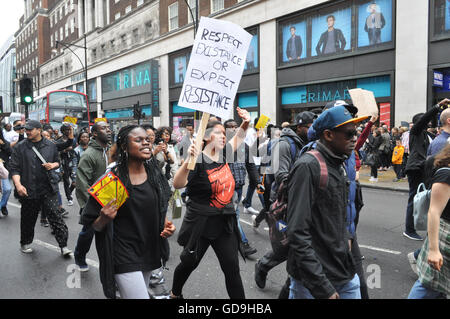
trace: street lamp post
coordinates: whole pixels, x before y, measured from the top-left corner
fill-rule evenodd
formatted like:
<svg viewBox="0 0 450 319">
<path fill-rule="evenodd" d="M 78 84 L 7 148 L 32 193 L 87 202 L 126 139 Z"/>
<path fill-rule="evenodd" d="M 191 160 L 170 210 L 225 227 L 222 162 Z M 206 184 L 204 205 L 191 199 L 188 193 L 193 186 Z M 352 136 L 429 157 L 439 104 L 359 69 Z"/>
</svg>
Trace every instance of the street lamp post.
<svg viewBox="0 0 450 319">
<path fill-rule="evenodd" d="M 84 35 L 84 46 L 80 46 L 75 44 L 62 42 L 57 40 L 56 41 L 55 49 L 51 51 L 55 52 L 58 47 L 58 45 L 61 45 L 70 50 L 77 58 L 84 69 L 85 85 L 85 93 L 87 97 L 88 95 L 88 85 L 87 80 L 88 82 L 87 73 L 87 50 L 86 39 L 86 35 Z M 84 49 L 84 65 L 83 63 L 79 57 L 69 46 L 73 46 L 79 48 Z"/>
</svg>

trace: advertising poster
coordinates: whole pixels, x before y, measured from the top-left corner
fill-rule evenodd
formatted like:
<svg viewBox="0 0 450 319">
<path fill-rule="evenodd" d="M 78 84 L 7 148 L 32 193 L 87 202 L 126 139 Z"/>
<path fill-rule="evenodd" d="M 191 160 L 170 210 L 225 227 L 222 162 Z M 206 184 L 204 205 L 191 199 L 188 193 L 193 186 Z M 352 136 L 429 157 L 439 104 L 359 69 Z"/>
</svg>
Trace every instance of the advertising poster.
<svg viewBox="0 0 450 319">
<path fill-rule="evenodd" d="M 363 47 L 370 46 L 392 41 L 392 0 L 379 0 L 375 1 L 368 1 L 358 7 L 358 47 Z"/>
<path fill-rule="evenodd" d="M 350 7 L 340 9 L 325 15 L 320 15 L 312 18 L 311 26 L 312 28 L 311 38 L 312 48 L 311 56 L 325 56 L 335 54 L 339 54 L 351 48 L 352 11 Z"/>
<path fill-rule="evenodd" d="M 306 58 L 307 53 L 306 40 L 306 21 L 299 21 L 297 22 L 293 22 L 282 26 L 282 35 L 281 39 L 282 43 L 282 60 L 284 63 L 289 62 L 295 62 L 300 60 Z"/>
<path fill-rule="evenodd" d="M 450 0 L 446 0 L 445 13 L 445 30 L 450 30 Z"/>
<path fill-rule="evenodd" d="M 254 34 L 250 43 L 250 45 L 247 53 L 246 62 L 244 67 L 244 71 L 250 71 L 254 70 L 258 68 L 258 34 Z"/>
<path fill-rule="evenodd" d="M 181 56 L 174 59 L 173 58 L 174 68 L 174 84 L 178 84 L 183 83 L 185 76 L 187 65 L 186 56 Z"/>
</svg>

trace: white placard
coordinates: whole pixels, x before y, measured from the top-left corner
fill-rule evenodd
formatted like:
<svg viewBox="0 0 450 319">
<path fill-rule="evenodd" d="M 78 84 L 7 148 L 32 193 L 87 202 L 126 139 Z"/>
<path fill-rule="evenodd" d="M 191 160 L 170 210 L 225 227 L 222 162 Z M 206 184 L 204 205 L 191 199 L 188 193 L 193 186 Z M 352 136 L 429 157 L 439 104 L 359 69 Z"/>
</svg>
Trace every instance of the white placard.
<svg viewBox="0 0 450 319">
<path fill-rule="evenodd" d="M 242 75 L 246 59 L 247 52 L 253 36 L 239 26 L 226 21 L 202 17 L 199 26 L 195 39 L 178 104 L 181 106 L 216 115 L 222 119 L 226 120 L 233 117 L 234 100 Z"/>
<path fill-rule="evenodd" d="M 378 107 L 376 102 L 375 97 L 372 91 L 365 90 L 358 88 L 349 90 L 350 95 L 353 103 L 358 109 L 357 117 L 370 116 L 378 115 Z"/>
</svg>

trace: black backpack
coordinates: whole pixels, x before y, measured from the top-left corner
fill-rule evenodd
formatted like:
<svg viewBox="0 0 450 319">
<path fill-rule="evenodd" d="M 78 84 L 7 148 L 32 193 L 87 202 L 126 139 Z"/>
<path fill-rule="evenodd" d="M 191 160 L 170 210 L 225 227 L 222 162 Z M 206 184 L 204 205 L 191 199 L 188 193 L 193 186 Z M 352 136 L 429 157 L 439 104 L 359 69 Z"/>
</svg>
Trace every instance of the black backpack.
<svg viewBox="0 0 450 319">
<path fill-rule="evenodd" d="M 270 206 L 267 216 L 268 216 L 267 220 L 269 227 L 269 235 L 273 251 L 277 254 L 287 256 L 289 244 L 287 236 L 287 215 L 288 195 L 288 191 L 287 187 L 288 181 L 280 183 L 277 193 L 277 198 Z M 319 163 L 320 167 L 320 178 L 319 185 L 320 189 L 325 189 L 328 182 L 328 170 L 323 156 L 316 150 L 311 150 L 306 152 L 314 156 Z"/>
</svg>

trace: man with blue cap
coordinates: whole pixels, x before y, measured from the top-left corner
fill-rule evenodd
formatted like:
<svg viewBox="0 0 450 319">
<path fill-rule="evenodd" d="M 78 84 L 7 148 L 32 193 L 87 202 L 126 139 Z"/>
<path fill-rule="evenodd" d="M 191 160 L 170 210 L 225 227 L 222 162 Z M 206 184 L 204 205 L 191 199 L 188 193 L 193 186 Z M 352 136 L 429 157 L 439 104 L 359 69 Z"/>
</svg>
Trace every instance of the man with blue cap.
<svg viewBox="0 0 450 319">
<path fill-rule="evenodd" d="M 288 224 L 287 228 L 289 243 L 289 251 L 287 263 L 287 270 L 291 278 L 290 295 L 291 299 L 314 298 L 335 298 L 356 299 L 361 298 L 359 277 L 357 275 L 349 241 L 351 236 L 346 227 L 346 209 L 348 198 L 348 191 L 347 178 L 343 163 L 353 152 L 356 142 L 356 123 L 363 121 L 368 117 L 354 118 L 350 110 L 344 105 L 338 105 L 325 110 L 312 125 L 319 140 L 316 147 L 317 157 L 308 152 L 303 155 L 295 164 L 291 172 L 288 182 L 289 194 L 301 194 L 301 196 L 290 196 L 288 203 Z M 322 182 L 325 175 L 325 183 Z"/>
</svg>

